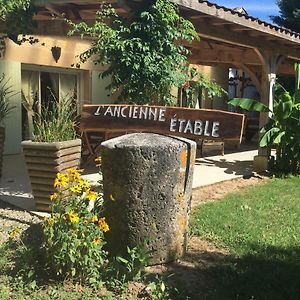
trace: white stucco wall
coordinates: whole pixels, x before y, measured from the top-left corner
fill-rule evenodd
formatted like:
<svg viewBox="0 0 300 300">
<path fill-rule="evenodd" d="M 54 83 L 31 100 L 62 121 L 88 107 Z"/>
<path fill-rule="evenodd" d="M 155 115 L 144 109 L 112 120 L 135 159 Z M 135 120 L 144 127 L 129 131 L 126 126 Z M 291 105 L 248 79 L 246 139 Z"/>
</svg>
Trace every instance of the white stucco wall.
<svg viewBox="0 0 300 300">
<path fill-rule="evenodd" d="M 10 99 L 10 103 L 15 107 L 9 116 L 5 120 L 4 124 L 6 131 L 6 137 L 4 150 L 4 154 L 16 154 L 21 152 L 22 129 L 21 110 L 21 66 L 20 62 L 10 61 L 0 61 L 0 74 L 5 74 L 5 78 L 9 80 L 9 85 L 13 87 L 14 95 Z"/>
<path fill-rule="evenodd" d="M 105 88 L 110 84 L 111 80 L 109 77 L 107 77 L 103 79 L 99 76 L 100 72 L 98 71 L 92 71 L 92 92 L 91 103 L 96 104 L 107 104 L 114 103 L 114 101 L 116 97 L 115 95 L 111 95 L 110 91 Z"/>
</svg>

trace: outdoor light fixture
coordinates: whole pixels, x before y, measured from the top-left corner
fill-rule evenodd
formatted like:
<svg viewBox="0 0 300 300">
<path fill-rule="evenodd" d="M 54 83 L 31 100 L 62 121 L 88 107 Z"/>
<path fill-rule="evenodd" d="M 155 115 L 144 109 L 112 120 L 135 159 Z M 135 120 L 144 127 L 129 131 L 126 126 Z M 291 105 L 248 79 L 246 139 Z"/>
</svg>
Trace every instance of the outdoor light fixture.
<svg viewBox="0 0 300 300">
<path fill-rule="evenodd" d="M 57 63 L 61 55 L 61 47 L 59 47 L 55 46 L 51 48 L 52 55 L 54 59 L 56 62 Z"/>
</svg>

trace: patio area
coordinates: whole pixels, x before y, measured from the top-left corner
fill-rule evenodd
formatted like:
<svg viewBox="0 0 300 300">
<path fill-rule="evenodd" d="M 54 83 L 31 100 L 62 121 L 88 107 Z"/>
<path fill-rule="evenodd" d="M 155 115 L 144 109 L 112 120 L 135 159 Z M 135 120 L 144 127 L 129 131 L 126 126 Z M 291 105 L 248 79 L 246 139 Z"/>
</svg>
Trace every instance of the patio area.
<svg viewBox="0 0 300 300">
<path fill-rule="evenodd" d="M 240 151 L 222 156 L 214 156 L 197 159 L 194 172 L 193 185 L 193 189 L 212 184 L 245 176 L 248 176 L 252 174 L 252 168 L 253 158 L 257 153 L 254 146 L 242 145 Z M 0 199 L 4 201 L 31 212 L 35 212 L 35 207 L 31 191 L 31 187 L 24 160 L 23 155 L 8 155 L 4 157 L 3 174 L 0 180 Z M 85 178 L 95 184 L 96 184 L 99 178 L 96 167 L 90 166 L 85 171 Z"/>
</svg>

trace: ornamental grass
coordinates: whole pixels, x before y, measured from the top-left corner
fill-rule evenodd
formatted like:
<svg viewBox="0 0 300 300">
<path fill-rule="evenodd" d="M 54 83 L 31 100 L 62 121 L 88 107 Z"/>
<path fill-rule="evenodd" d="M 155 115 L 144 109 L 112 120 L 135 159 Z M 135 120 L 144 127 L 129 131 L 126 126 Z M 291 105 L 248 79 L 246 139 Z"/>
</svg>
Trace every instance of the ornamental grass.
<svg viewBox="0 0 300 300">
<path fill-rule="evenodd" d="M 58 142 L 71 140 L 76 138 L 76 127 L 77 109 L 74 103 L 72 98 L 64 97 L 58 101 L 57 99 L 43 108 L 42 112 L 40 114 L 36 114 L 34 120 L 34 124 L 33 141 L 38 142 Z"/>
</svg>

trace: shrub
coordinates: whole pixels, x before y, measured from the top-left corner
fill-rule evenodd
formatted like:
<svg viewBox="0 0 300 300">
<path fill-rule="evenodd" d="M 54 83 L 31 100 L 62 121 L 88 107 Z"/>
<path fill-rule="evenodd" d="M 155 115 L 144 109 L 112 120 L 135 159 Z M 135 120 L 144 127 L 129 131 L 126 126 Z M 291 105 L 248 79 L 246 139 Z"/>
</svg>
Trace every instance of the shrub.
<svg viewBox="0 0 300 300">
<path fill-rule="evenodd" d="M 50 267 L 59 275 L 65 278 L 70 278 L 79 279 L 80 282 L 91 284 L 101 279 L 101 272 L 106 262 L 107 254 L 102 248 L 105 244 L 104 233 L 109 230 L 109 226 L 101 215 L 103 201 L 101 195 L 91 189 L 90 184 L 81 177 L 81 170 L 69 169 L 64 174 L 60 173 L 57 174 L 54 184 L 56 192 L 50 196 L 51 202 L 52 212 L 50 217 L 44 220 L 44 227 L 45 247 Z"/>
</svg>

